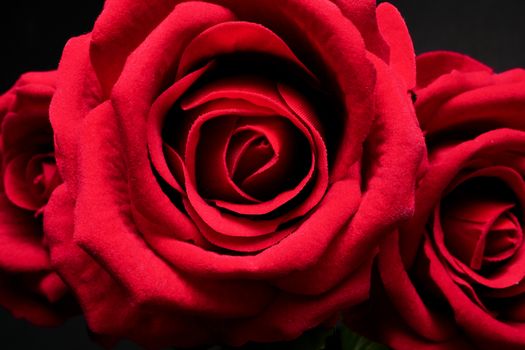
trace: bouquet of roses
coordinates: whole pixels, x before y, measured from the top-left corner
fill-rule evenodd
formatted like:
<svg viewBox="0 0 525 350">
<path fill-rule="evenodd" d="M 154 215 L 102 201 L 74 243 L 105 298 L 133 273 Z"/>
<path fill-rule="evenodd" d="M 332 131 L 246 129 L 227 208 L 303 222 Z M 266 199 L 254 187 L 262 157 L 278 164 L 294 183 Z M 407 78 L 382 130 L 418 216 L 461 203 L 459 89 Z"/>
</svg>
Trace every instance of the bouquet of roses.
<svg viewBox="0 0 525 350">
<path fill-rule="evenodd" d="M 394 349 L 525 349 L 525 246 L 523 231 L 525 200 L 525 69 L 516 69 L 500 73 L 462 54 L 442 51 L 415 56 L 409 32 L 395 6 L 370 0 L 206 0 L 107 0 L 91 32 L 68 41 L 56 71 L 25 73 L 0 99 L 1 144 L 0 227 L 0 305 L 16 316 L 47 327 L 79 314 L 84 316 L 94 340 L 109 348 L 126 338 L 148 349 L 207 347 L 274 349 L 368 349 L 381 348 L 357 334 Z"/>
</svg>

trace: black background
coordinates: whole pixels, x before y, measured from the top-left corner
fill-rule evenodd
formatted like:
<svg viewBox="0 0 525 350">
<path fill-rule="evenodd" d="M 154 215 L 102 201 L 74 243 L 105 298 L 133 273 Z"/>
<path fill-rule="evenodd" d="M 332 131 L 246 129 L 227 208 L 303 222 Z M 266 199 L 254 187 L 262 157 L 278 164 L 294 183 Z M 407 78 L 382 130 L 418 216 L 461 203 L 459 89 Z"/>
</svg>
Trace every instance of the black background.
<svg viewBox="0 0 525 350">
<path fill-rule="evenodd" d="M 459 51 L 484 62 L 499 72 L 514 67 L 525 67 L 525 1 L 513 0 L 411 0 L 392 0 L 403 15 L 411 32 L 417 53 L 440 49 Z M 47 70 L 56 68 L 63 47 L 68 38 L 90 31 L 93 23 L 102 6 L 102 0 L 44 1 L 39 0 L 27 1 L 1 1 L 0 10 L 0 92 L 8 89 L 22 72 L 34 70 Z M 57 328 L 51 329 L 36 328 L 23 321 L 14 319 L 5 311 L 0 309 L 0 347 L 5 350 L 20 349 L 100 349 L 90 341 L 82 319 L 76 318 Z M 120 345 L 118 349 L 137 349 L 133 345 L 125 343 Z"/>
</svg>

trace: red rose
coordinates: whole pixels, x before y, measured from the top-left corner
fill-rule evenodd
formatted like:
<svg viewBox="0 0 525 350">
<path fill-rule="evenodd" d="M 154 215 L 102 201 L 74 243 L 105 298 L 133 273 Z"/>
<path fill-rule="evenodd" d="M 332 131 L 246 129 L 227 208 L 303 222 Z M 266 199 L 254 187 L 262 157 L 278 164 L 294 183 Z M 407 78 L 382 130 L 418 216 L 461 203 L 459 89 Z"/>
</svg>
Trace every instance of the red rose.
<svg viewBox="0 0 525 350">
<path fill-rule="evenodd" d="M 53 147 L 53 134 L 49 120 L 49 104 L 55 89 L 55 72 L 25 73 L 10 90 L 0 97 L 1 144 L 0 151 L 2 162 L 0 192 L 0 305 L 11 311 L 15 317 L 24 318 L 39 325 L 50 325 L 58 323 L 61 319 L 61 302 L 66 291 L 64 283 L 51 268 L 50 260 L 42 226 L 42 212 L 52 192 L 61 182 L 55 162 Z"/>
<path fill-rule="evenodd" d="M 377 316 L 368 327 L 374 328 L 375 336 L 396 349 L 525 349 L 525 246 L 523 234 L 525 195 L 525 70 L 517 69 L 498 74 L 482 64 L 462 55 L 444 52 L 434 52 L 417 57 L 418 81 L 416 111 L 426 137 L 429 154 L 429 169 L 418 184 L 415 216 L 399 231 L 399 239 L 391 235 L 379 253 L 377 283 L 373 284 L 372 302 L 376 307 L 369 314 Z"/>
<path fill-rule="evenodd" d="M 46 214 L 46 231 L 50 237 L 53 262 L 75 291 L 91 329 L 95 334 L 127 337 L 147 346 L 173 345 L 184 346 L 215 342 L 239 345 L 251 341 L 267 342 L 294 338 L 306 330 L 334 318 L 342 308 L 362 302 L 368 295 L 371 262 L 379 243 L 395 224 L 411 215 L 416 172 L 424 145 L 407 90 L 415 84 L 414 58 L 410 39 L 399 13 L 388 3 L 376 9 L 374 1 L 283 0 L 279 1 L 214 0 L 209 2 L 108 0 L 91 34 L 72 39 L 65 49 L 59 69 L 58 89 L 51 106 L 51 117 L 56 136 L 58 164 L 65 182 L 53 195 Z"/>
</svg>

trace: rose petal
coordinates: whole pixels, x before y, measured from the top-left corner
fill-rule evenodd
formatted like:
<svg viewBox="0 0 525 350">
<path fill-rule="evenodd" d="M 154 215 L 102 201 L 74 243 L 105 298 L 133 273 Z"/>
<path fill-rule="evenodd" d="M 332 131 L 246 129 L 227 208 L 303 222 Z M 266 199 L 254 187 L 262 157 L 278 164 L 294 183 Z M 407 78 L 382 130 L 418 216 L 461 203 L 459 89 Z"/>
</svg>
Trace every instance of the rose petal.
<svg viewBox="0 0 525 350">
<path fill-rule="evenodd" d="M 440 119 L 434 119 L 432 125 L 428 125 L 428 132 L 432 132 L 436 129 L 444 130 L 453 128 L 457 129 L 461 128 L 491 128 L 491 129 L 503 127 L 513 128 L 521 130 L 525 129 L 525 124 L 523 116 L 523 111 L 525 108 L 525 83 L 522 82 L 518 83 L 500 84 L 472 89 L 456 96 L 441 106 L 436 112 Z M 515 72 L 525 79 L 525 70 L 516 70 Z M 493 115 L 499 115 L 496 120 Z"/>
<path fill-rule="evenodd" d="M 110 94 L 113 85 L 117 80 L 129 55 L 144 39 L 169 13 L 175 6 L 175 2 L 155 1 L 131 1 L 109 0 L 104 3 L 104 9 L 95 24 L 92 34 L 93 38 L 88 52 L 92 58 L 93 66 L 106 96 Z"/>
<path fill-rule="evenodd" d="M 352 21 L 362 34 L 368 50 L 372 52 L 379 57 L 386 61 L 388 60 L 389 52 L 389 48 L 382 35 L 383 34 L 378 27 L 379 18 L 375 18 L 377 14 L 376 9 L 377 5 L 376 0 L 362 0 L 358 1 L 336 0 L 330 0 L 333 2 L 340 8 L 344 15 Z"/>
<path fill-rule="evenodd" d="M 236 252 L 247 253 L 251 253 L 261 251 L 274 245 L 292 233 L 295 229 L 295 227 L 291 227 L 282 229 L 277 229 L 269 234 L 259 234 L 257 231 L 255 234 L 247 230 L 236 231 L 232 230 L 225 234 L 216 231 L 208 225 L 194 209 L 192 205 L 186 202 L 185 204 L 186 209 L 200 230 L 200 231 L 207 241 L 218 247 Z M 253 225 L 257 228 L 264 225 Z"/>
<path fill-rule="evenodd" d="M 31 154 L 25 154 L 13 159 L 13 160 L 6 164 L 4 176 L 4 187 L 6 196 L 8 197 L 10 201 L 21 208 L 34 211 L 40 208 L 42 204 L 39 198 L 33 194 L 33 184 L 31 180 L 26 178 L 26 167 L 32 156 Z"/>
<path fill-rule="evenodd" d="M 16 273 L 41 271 L 49 269 L 49 262 L 46 250 L 42 243 L 42 239 L 39 236 L 43 233 L 41 228 L 31 214 L 14 206 L 3 193 L 0 197 L 0 250 L 0 266 L 3 270 Z"/>
<path fill-rule="evenodd" d="M 433 120 L 440 116 L 434 112 L 450 99 L 463 92 L 485 86 L 491 82 L 493 78 L 491 74 L 483 71 L 471 73 L 467 75 L 453 71 L 452 73 L 442 76 L 426 88 L 420 90 L 416 90 L 417 96 L 417 100 L 415 104 L 418 118 L 422 128 L 426 134 L 432 133 L 429 129 L 431 124 L 440 125 Z"/>
<path fill-rule="evenodd" d="M 244 256 L 235 256 L 220 254 L 194 245 L 160 236 L 153 236 L 148 237 L 149 242 L 167 259 L 187 273 L 199 278 L 207 278 L 212 277 L 222 279 L 238 278 L 265 279 L 286 275 L 295 270 L 305 269 L 317 263 L 323 253 L 336 234 L 340 232 L 349 217 L 355 212 L 360 200 L 359 184 L 354 178 L 334 183 L 328 191 L 323 200 L 305 223 L 299 226 L 293 234 L 289 235 L 277 244 L 251 257 L 249 263 Z M 308 251 L 308 256 L 303 252 Z"/>
<path fill-rule="evenodd" d="M 64 181 L 72 191 L 76 188 L 78 180 L 77 172 L 78 152 L 78 136 L 82 120 L 92 108 L 100 102 L 100 93 L 99 86 L 89 60 L 89 49 L 90 35 L 83 35 L 69 40 L 64 49 L 58 71 L 57 89 L 53 97 L 50 108 L 50 118 L 55 134 L 56 151 L 55 155 L 60 172 Z"/>
<path fill-rule="evenodd" d="M 411 38 L 405 23 L 399 11 L 392 5 L 388 3 L 381 3 L 376 9 L 377 21 L 381 34 L 389 46 L 390 50 L 389 61 L 389 65 L 405 80 L 407 89 L 411 89 L 415 87 L 416 83 L 416 66 L 414 49 Z"/>
<path fill-rule="evenodd" d="M 225 22 L 217 25 L 203 32 L 189 43 L 181 57 L 177 73 L 178 79 L 186 74 L 199 63 L 206 62 L 222 55 L 231 54 L 239 52 L 252 52 L 269 54 L 290 61 L 306 72 L 312 77 L 315 77 L 308 69 L 295 55 L 281 38 L 267 28 L 259 24 L 247 22 Z"/>
<path fill-rule="evenodd" d="M 431 51 L 417 56 L 416 64 L 417 66 L 417 88 L 420 89 L 427 87 L 440 77 L 455 71 L 466 73 L 475 72 L 483 72 L 490 73 L 494 72 L 491 68 L 466 55 L 449 51 Z"/>
<path fill-rule="evenodd" d="M 53 151 L 53 133 L 50 125 L 48 108 L 50 99 L 46 99 L 47 105 L 43 101 L 41 106 L 33 106 L 34 111 L 26 111 L 22 113 L 18 113 L 12 112 L 6 115 L 2 123 L 2 144 L 4 161 L 8 162 L 15 157 L 25 153 L 37 154 L 40 153 L 47 153 Z"/>
<path fill-rule="evenodd" d="M 162 131 L 166 116 L 169 110 L 192 84 L 209 69 L 209 65 L 202 68 L 191 73 L 182 79 L 176 82 L 162 93 L 154 102 L 150 110 L 147 122 L 147 135 L 149 155 L 154 167 L 162 178 L 171 186 L 182 193 L 183 191 L 181 186 L 172 173 L 166 164 L 164 150 L 163 152 L 164 145 L 162 137 Z"/>
</svg>

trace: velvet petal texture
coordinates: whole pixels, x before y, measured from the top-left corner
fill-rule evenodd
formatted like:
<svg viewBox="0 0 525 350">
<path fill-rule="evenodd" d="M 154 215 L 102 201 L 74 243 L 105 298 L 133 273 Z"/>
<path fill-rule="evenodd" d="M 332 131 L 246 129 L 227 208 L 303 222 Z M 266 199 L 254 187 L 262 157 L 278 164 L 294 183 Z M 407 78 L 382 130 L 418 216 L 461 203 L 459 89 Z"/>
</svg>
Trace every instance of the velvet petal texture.
<svg viewBox="0 0 525 350">
<path fill-rule="evenodd" d="M 65 182 L 53 194 L 44 219 L 54 264 L 76 293 L 92 332 L 101 336 L 130 338 L 147 347 L 200 345 L 213 342 L 241 345 L 250 341 L 267 342 L 293 339 L 307 330 L 335 318 L 341 310 L 364 301 L 368 295 L 372 262 L 382 240 L 413 211 L 414 191 L 423 145 L 408 91 L 415 86 L 414 56 L 410 38 L 398 11 L 388 4 L 377 8 L 373 1 L 298 0 L 251 2 L 233 0 L 195 1 L 141 1 L 109 0 L 90 34 L 69 40 L 59 67 L 58 89 L 52 102 L 51 119 L 56 135 L 58 165 Z"/>
<path fill-rule="evenodd" d="M 20 77 L 13 87 L 0 97 L 1 147 L 2 170 L 1 174 L 0 198 L 0 305 L 8 310 L 16 317 L 22 318 L 41 326 L 47 326 L 59 324 L 71 310 L 66 309 L 64 300 L 67 288 L 51 266 L 46 239 L 43 234 L 42 213 L 52 192 L 61 182 L 55 163 L 53 151 L 53 135 L 49 119 L 49 105 L 55 89 L 56 72 L 27 73 Z"/>
<path fill-rule="evenodd" d="M 434 52 L 417 57 L 418 80 L 416 111 L 426 137 L 429 154 L 429 167 L 417 186 L 415 215 L 381 246 L 373 278 L 368 316 L 348 318 L 358 328 L 357 320 L 364 321 L 359 328 L 396 349 L 522 349 L 525 345 L 525 316 L 523 312 L 525 267 L 523 257 L 524 184 L 525 116 L 525 71 L 517 69 L 497 74 L 481 63 L 460 54 L 444 52 Z"/>
</svg>

